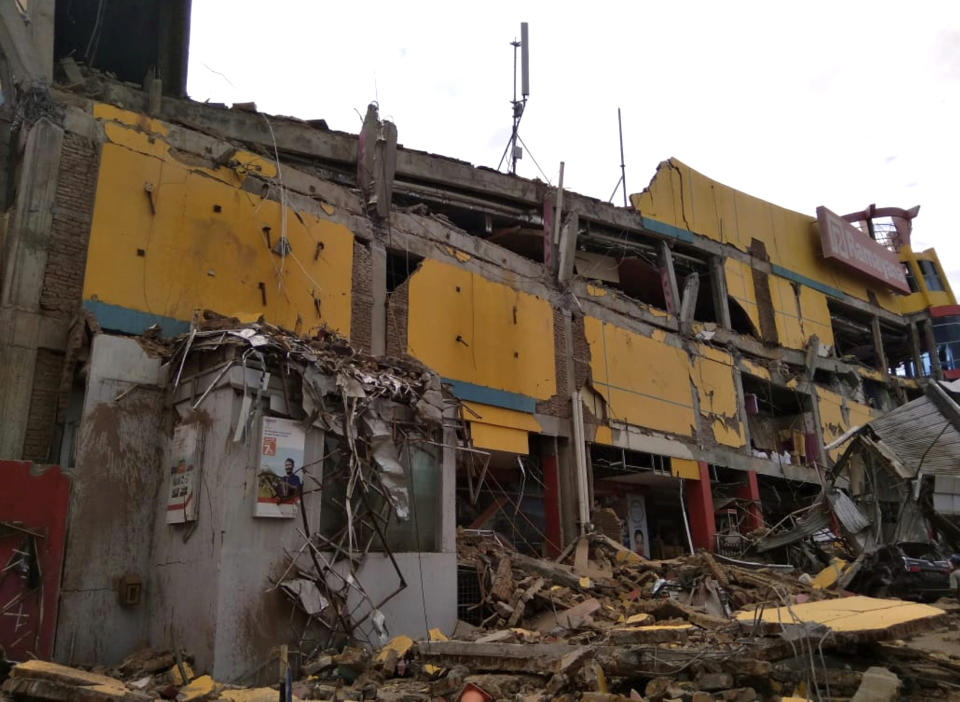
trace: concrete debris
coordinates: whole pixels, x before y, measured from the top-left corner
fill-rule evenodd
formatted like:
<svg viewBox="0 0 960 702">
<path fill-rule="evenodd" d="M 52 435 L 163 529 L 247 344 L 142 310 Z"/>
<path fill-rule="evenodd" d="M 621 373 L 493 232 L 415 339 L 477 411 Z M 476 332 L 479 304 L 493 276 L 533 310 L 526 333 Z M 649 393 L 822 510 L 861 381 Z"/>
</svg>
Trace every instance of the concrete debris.
<svg viewBox="0 0 960 702">
<path fill-rule="evenodd" d="M 479 626 L 460 621 L 452 638 L 433 628 L 427 636 L 397 634 L 376 652 L 360 646 L 321 649 L 295 664 L 289 700 L 567 700 L 616 700 L 745 702 L 788 699 L 929 699 L 948 696 L 960 675 L 960 658 L 938 649 L 932 652 L 893 637 L 909 637 L 914 631 L 954 633 L 960 621 L 960 606 L 934 606 L 862 597 L 849 597 L 801 583 L 798 577 L 771 569 L 749 569 L 700 554 L 663 561 L 636 558 L 600 533 L 585 536 L 588 568 L 611 570 L 610 578 L 578 579 L 571 564 L 532 558 L 514 552 L 496 533 L 461 530 L 458 540 L 460 568 L 475 570 L 482 597 L 473 614 Z M 282 686 L 241 688 L 192 673 L 189 657 L 180 656 L 191 680 L 178 685 L 176 655 L 148 650 L 132 655 L 113 671 L 89 672 L 34 660 L 15 667 L 2 690 L 15 699 L 60 702 L 142 702 L 159 697 L 184 702 L 222 699 L 231 702 L 283 702 Z M 720 597 L 742 609 L 730 615 L 712 615 L 696 597 L 703 582 L 710 582 Z"/>
</svg>

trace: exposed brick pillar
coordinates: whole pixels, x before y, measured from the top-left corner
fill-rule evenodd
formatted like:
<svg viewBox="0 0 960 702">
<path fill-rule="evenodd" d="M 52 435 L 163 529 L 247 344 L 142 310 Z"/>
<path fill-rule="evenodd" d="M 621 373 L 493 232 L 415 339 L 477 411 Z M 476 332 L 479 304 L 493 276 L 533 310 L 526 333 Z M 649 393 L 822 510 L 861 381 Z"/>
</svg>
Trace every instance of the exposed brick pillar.
<svg viewBox="0 0 960 702">
<path fill-rule="evenodd" d="M 544 481 L 544 499 L 547 555 L 552 558 L 559 556 L 563 544 L 560 511 L 560 499 L 559 472 L 555 438 L 545 436 L 541 442 L 541 463 Z"/>
<path fill-rule="evenodd" d="M 748 509 L 748 516 L 741 526 L 742 533 L 749 533 L 763 526 L 763 519 L 760 502 L 760 498 L 757 475 L 754 471 L 747 471 L 745 474 L 746 479 L 745 483 L 740 485 L 737 490 L 737 496 L 743 499 L 752 501 L 753 503 Z"/>
<path fill-rule="evenodd" d="M 709 470 L 706 462 L 698 461 L 700 480 L 685 480 L 684 491 L 686 499 L 686 506 L 693 546 L 697 549 L 715 550 L 715 535 L 716 529 L 712 493 Z"/>
</svg>

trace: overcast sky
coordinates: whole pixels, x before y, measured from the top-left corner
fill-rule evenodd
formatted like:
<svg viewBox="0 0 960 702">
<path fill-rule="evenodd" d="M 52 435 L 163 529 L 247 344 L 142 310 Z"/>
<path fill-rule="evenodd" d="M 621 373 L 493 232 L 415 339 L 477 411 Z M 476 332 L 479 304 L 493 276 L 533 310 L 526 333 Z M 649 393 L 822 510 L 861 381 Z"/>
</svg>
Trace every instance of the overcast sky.
<svg viewBox="0 0 960 702">
<path fill-rule="evenodd" d="M 377 100 L 383 116 L 396 122 L 401 144 L 496 168 L 510 134 L 513 48 L 521 20 L 530 23 L 531 93 L 519 134 L 530 150 L 517 167 L 520 176 L 541 177 L 531 154 L 555 184 L 560 161 L 565 161 L 565 187 L 607 200 L 619 178 L 617 108 L 622 107 L 628 193 L 645 188 L 660 161 L 673 156 L 718 182 L 812 216 L 820 204 L 842 214 L 870 205 L 922 208 L 914 224 L 914 250 L 935 245 L 956 293 L 960 295 L 960 252 L 956 214 L 960 154 L 960 2 L 811 2 L 788 4 L 776 2 L 589 2 L 566 7 L 556 3 L 485 2 L 471 4 L 452 2 L 335 3 L 318 0 L 193 0 L 188 88 L 191 98 L 225 103 L 255 101 L 262 112 L 325 119 L 332 129 L 357 132 L 367 103 Z"/>
</svg>

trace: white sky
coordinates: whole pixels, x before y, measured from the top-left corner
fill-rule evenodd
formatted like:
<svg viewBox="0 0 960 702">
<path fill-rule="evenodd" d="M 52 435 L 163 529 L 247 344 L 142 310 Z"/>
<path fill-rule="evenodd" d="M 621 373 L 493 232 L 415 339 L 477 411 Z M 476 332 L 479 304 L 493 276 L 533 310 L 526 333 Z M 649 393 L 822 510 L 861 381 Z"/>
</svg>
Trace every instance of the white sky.
<svg viewBox="0 0 960 702">
<path fill-rule="evenodd" d="M 508 42 L 519 36 L 519 22 L 530 22 L 531 93 L 519 134 L 553 183 L 561 160 L 565 161 L 565 188 L 608 200 L 620 175 L 616 109 L 622 107 L 628 192 L 639 192 L 648 184 L 659 162 L 673 155 L 709 177 L 765 200 L 812 215 L 819 204 L 843 214 L 869 205 L 922 208 L 914 224 L 914 250 L 935 246 L 956 293 L 960 295 L 960 253 L 955 218 L 960 152 L 960 2 L 809 2 L 792 4 L 773 2 L 595 2 L 566 6 L 553 2 L 438 2 L 344 3 L 315 0 L 193 0 L 188 88 L 191 98 L 225 103 L 255 101 L 262 112 L 325 119 L 331 128 L 356 133 L 368 101 L 378 100 L 382 116 L 396 122 L 401 144 L 496 168 L 510 134 L 513 51 Z M 525 177 L 541 177 L 526 152 L 517 172 Z"/>
</svg>

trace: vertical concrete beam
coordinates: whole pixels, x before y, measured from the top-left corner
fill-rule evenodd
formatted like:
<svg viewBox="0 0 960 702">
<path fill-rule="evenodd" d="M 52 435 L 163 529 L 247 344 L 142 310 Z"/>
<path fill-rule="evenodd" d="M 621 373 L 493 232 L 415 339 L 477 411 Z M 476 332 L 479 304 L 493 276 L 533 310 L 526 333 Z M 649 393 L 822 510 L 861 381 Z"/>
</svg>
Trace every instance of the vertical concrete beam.
<svg viewBox="0 0 960 702">
<path fill-rule="evenodd" d="M 673 264 L 672 253 L 666 241 L 661 240 L 660 245 L 660 253 L 662 274 L 665 286 L 665 297 L 668 313 L 676 315 L 679 314 L 680 306 L 680 297 L 678 284 L 675 269 Z"/>
<path fill-rule="evenodd" d="M 920 347 L 919 336 L 916 322 L 912 321 L 909 326 L 910 344 L 912 358 L 914 366 L 914 370 L 913 377 L 923 377 L 924 371 Z"/>
<path fill-rule="evenodd" d="M 54 46 L 55 0 L 30 0 L 26 3 L 30 16 L 30 24 L 31 34 L 38 58 L 40 74 L 45 82 L 51 83 L 53 79 Z"/>
<path fill-rule="evenodd" d="M 763 526 L 763 521 L 757 475 L 755 471 L 745 471 L 744 476 L 746 479 L 745 483 L 739 486 L 736 492 L 737 497 L 754 502 L 748 509 L 748 516 L 740 528 L 743 533 L 750 533 Z"/>
<path fill-rule="evenodd" d="M 722 257 L 713 255 L 710 259 L 710 274 L 714 305 L 717 317 L 717 323 L 725 329 L 731 329 L 731 323 L 729 303 L 727 289 L 725 281 L 725 270 Z"/>
<path fill-rule="evenodd" d="M 3 390 L 0 400 L 0 457 L 19 458 L 22 453 L 41 329 L 40 299 L 47 262 L 47 253 L 63 138 L 63 130 L 48 120 L 40 119 L 32 126 L 27 136 L 17 197 L 15 218 L 6 236 L 0 293 L 0 386 Z"/>
<path fill-rule="evenodd" d="M 883 344 L 880 324 L 878 316 L 874 315 L 871 320 L 871 325 L 872 335 L 875 352 L 877 368 L 886 379 L 889 375 L 889 366 Z"/>
<path fill-rule="evenodd" d="M 441 495 L 440 550 L 447 553 L 456 553 L 456 449 L 452 448 L 459 444 L 456 429 L 457 419 L 454 411 L 450 410 L 446 414 L 443 431 L 441 467 L 441 480 L 440 491 Z"/>
<path fill-rule="evenodd" d="M 703 549 L 711 551 L 715 550 L 715 538 L 716 528 L 713 499 L 708 466 L 706 462 L 699 461 L 700 480 L 684 480 L 684 491 L 691 538 L 695 549 Z"/>
<path fill-rule="evenodd" d="M 0 5 L 0 40 L 13 82 L 17 84 L 45 83 L 45 66 L 34 40 L 34 36 L 28 24 L 28 14 L 22 14 L 14 0 L 4 0 Z M 50 35 L 51 50 L 50 57 L 52 74 L 52 25 Z M 41 12 L 41 24 L 44 20 L 45 12 Z M 4 91 L 7 92 L 8 87 L 4 85 Z M 51 6 L 54 4 L 47 0 Z"/>
<path fill-rule="evenodd" d="M 923 322 L 923 331 L 926 349 L 929 355 L 931 366 L 931 375 L 938 380 L 943 380 L 943 374 L 936 345 L 936 341 L 933 333 L 931 321 L 929 319 Z"/>
<path fill-rule="evenodd" d="M 560 521 L 562 546 L 566 546 L 579 536 L 577 524 L 576 460 L 571 440 L 564 438 L 557 439 L 558 477 L 560 489 Z"/>
<path fill-rule="evenodd" d="M 561 230 L 559 248 L 560 253 L 559 258 L 558 280 L 562 283 L 569 281 L 573 276 L 577 240 L 579 231 L 579 218 L 576 212 L 569 212 L 566 217 Z"/>
<path fill-rule="evenodd" d="M 560 482 L 559 482 L 557 441 L 555 437 L 543 437 L 541 444 L 541 464 L 544 482 L 544 496 L 546 543 L 547 555 L 551 558 L 558 557 L 563 547 L 561 520 Z"/>
<path fill-rule="evenodd" d="M 741 370 L 734 364 L 733 373 L 733 378 L 737 401 L 737 412 L 739 420 L 743 429 L 744 437 L 745 450 L 749 456 L 751 449 L 751 437 L 747 411 L 745 405 L 745 392 L 743 386 Z"/>
<path fill-rule="evenodd" d="M 386 351 L 386 322 L 387 292 L 387 254 L 384 245 L 377 241 L 372 241 L 370 247 L 372 266 L 372 275 L 371 288 L 372 298 L 371 329 L 371 353 L 376 356 L 384 355 Z"/>
<path fill-rule="evenodd" d="M 699 292 L 699 277 L 696 273 L 692 273 L 685 278 L 679 316 L 680 328 L 682 333 L 689 334 L 694 317 L 697 300 Z"/>
</svg>

